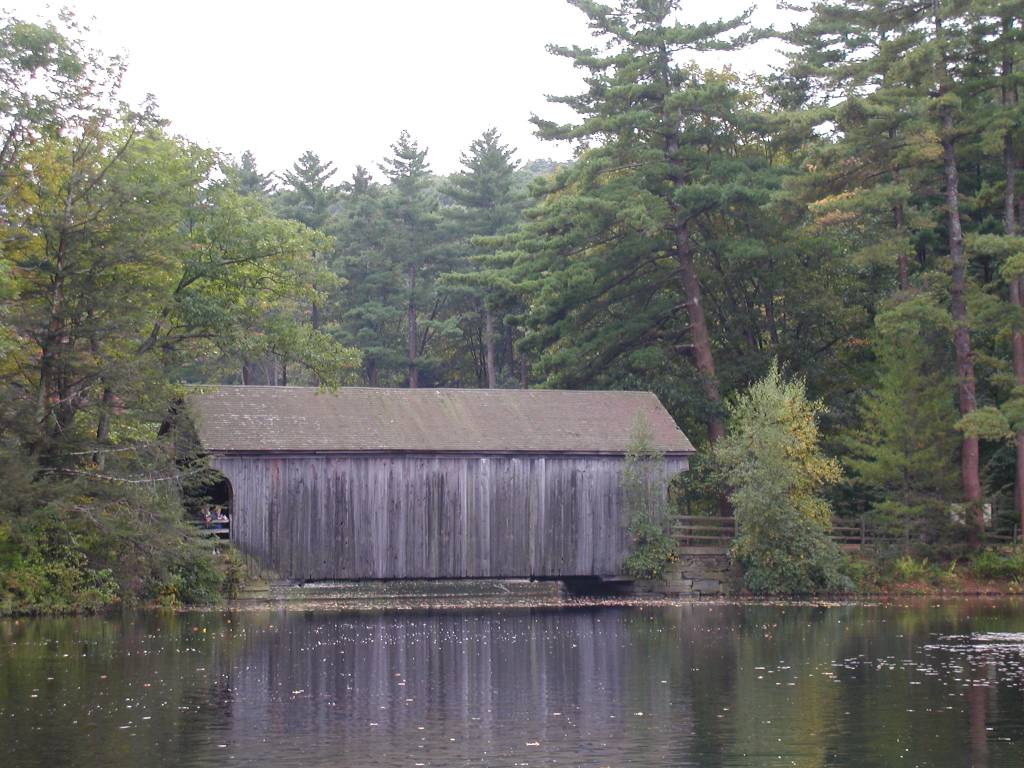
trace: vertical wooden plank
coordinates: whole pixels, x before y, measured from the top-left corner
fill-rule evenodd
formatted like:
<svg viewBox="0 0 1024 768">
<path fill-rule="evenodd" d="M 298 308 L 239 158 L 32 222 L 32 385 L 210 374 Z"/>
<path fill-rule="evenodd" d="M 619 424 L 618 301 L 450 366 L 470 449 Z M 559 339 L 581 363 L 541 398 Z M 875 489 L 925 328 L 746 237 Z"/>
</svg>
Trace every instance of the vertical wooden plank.
<svg viewBox="0 0 1024 768">
<path fill-rule="evenodd" d="M 482 464 L 478 459 L 466 463 L 467 485 L 465 494 L 467 524 L 466 537 L 465 576 L 474 578 L 480 574 L 480 518 L 481 476 Z"/>
<path fill-rule="evenodd" d="M 459 504 L 460 526 L 459 561 L 458 576 L 463 577 L 468 576 L 469 546 L 470 537 L 469 526 L 469 495 L 468 484 L 470 475 L 469 466 L 476 461 L 472 459 L 464 458 L 459 463 Z"/>
<path fill-rule="evenodd" d="M 252 560 L 286 578 L 428 578 L 556 576 L 618 573 L 629 546 L 620 480 L 623 458 L 602 456 L 434 456 L 430 455 L 294 456 L 216 456 L 212 463 L 232 483 L 232 539 Z M 667 459 L 661 485 L 687 465 L 684 458 Z"/>
<path fill-rule="evenodd" d="M 479 567 L 481 577 L 493 577 L 493 561 L 495 553 L 492 548 L 492 534 L 496 487 L 495 469 L 493 457 L 484 457 L 481 461 L 481 470 L 480 517 L 480 560 Z"/>
<path fill-rule="evenodd" d="M 534 501 L 533 520 L 531 526 L 531 576 L 543 576 L 545 555 L 544 550 L 544 538 L 546 527 L 547 489 L 548 484 L 547 473 L 547 458 L 542 456 L 537 458 L 536 472 L 537 476 L 534 495 Z"/>
<path fill-rule="evenodd" d="M 315 578 L 320 579 L 331 578 L 330 574 L 336 572 L 335 540 L 337 508 L 334 495 L 334 485 L 331 478 L 331 459 L 327 457 L 319 457 L 317 463 L 317 484 L 319 491 L 320 502 L 319 506 L 320 528 L 319 546 L 317 550 L 317 557 L 314 561 L 314 568 Z"/>
<path fill-rule="evenodd" d="M 505 464 L 504 457 L 488 458 L 491 488 L 489 513 L 488 550 L 491 556 L 488 576 L 497 577 L 503 575 L 505 554 L 504 545 L 505 515 L 510 501 L 505 481 Z"/>
</svg>

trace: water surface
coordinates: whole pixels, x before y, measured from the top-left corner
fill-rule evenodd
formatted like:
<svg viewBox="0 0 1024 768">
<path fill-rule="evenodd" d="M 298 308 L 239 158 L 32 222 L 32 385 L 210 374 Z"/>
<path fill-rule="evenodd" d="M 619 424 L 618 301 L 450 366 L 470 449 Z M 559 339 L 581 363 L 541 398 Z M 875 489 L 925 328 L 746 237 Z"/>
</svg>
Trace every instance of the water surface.
<svg viewBox="0 0 1024 768">
<path fill-rule="evenodd" d="M 379 614 L 266 611 L 181 614 L 144 613 L 112 618 L 38 619 L 0 622 L 0 764 L 7 766 L 201 766 L 226 764 L 280 766 L 774 766 L 1024 766 L 1024 606 L 1010 602 L 924 603 L 912 605 L 834 607 L 696 604 L 674 606 Z"/>
</svg>

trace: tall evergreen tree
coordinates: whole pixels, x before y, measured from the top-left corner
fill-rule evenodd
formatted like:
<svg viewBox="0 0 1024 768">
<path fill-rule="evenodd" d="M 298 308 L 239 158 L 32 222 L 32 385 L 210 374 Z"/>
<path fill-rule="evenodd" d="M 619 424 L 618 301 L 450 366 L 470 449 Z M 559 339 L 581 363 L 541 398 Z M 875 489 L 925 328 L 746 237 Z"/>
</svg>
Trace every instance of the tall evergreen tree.
<svg viewBox="0 0 1024 768">
<path fill-rule="evenodd" d="M 950 394 L 954 385 L 952 373 L 951 322 L 947 311 L 927 293 L 896 302 L 878 315 L 872 343 L 876 361 L 877 383 L 862 396 L 860 423 L 847 444 L 847 462 L 859 487 L 869 493 L 875 530 L 920 544 L 934 544 L 949 523 L 949 499 L 955 496 L 956 408 Z"/>
<path fill-rule="evenodd" d="M 278 194 L 276 201 L 282 214 L 289 218 L 297 220 L 313 229 L 322 230 L 327 224 L 333 208 L 338 199 L 339 188 L 329 182 L 336 172 L 332 162 L 323 163 L 317 154 L 307 150 L 282 177 L 287 187 Z"/>
<path fill-rule="evenodd" d="M 323 163 L 317 154 L 307 150 L 293 165 L 292 169 L 284 172 L 283 179 L 287 186 L 276 195 L 275 202 L 280 215 L 298 221 L 317 232 L 325 232 L 330 229 L 340 194 L 339 188 L 330 181 L 336 172 L 332 162 Z M 328 247 L 310 251 L 310 259 L 314 264 L 318 278 L 308 306 L 308 321 L 313 331 L 319 331 L 324 323 L 324 307 L 336 287 L 332 273 L 328 268 Z"/>
<path fill-rule="evenodd" d="M 975 87 L 969 30 L 971 25 L 969 0 L 938 0 L 911 4 L 900 0 L 854 0 L 850 2 L 825 1 L 814 6 L 814 16 L 804 29 L 805 59 L 814 63 L 819 84 L 852 97 L 869 94 L 911 115 L 919 116 L 935 135 L 941 152 L 939 168 L 944 188 L 945 227 L 950 264 L 950 312 L 953 319 L 959 406 L 962 418 L 978 409 L 974 358 L 967 307 L 968 275 L 960 197 L 960 145 L 965 135 L 966 116 L 963 107 Z M 961 477 L 964 499 L 968 507 L 972 541 L 978 541 L 983 524 L 979 437 L 965 431 L 961 447 Z"/>
<path fill-rule="evenodd" d="M 238 193 L 244 195 L 269 196 L 276 190 L 276 183 L 272 174 L 268 173 L 262 173 L 258 168 L 253 152 L 246 150 L 237 163 L 229 163 L 226 168 L 226 174 L 231 184 Z"/>
<path fill-rule="evenodd" d="M 1019 256 L 1024 250 L 1024 240 L 1020 239 L 1021 197 L 1017 180 L 1018 169 L 1022 161 L 1021 146 L 1024 115 L 1020 101 L 1021 69 L 1024 64 L 1024 20 L 1014 2 L 996 1 L 971 3 L 970 23 L 972 58 L 974 62 L 973 79 L 979 91 L 971 105 L 974 115 L 974 123 L 984 151 L 990 154 L 1000 153 L 1002 177 L 1001 222 L 1002 236 L 995 235 L 995 229 L 969 241 L 976 252 L 998 263 L 1012 310 L 1009 317 L 1013 390 L 1003 404 L 1015 431 L 1014 499 L 1016 516 L 1024 530 L 1024 418 L 1024 360 L 1024 260 Z"/>
<path fill-rule="evenodd" d="M 344 203 L 333 233 L 337 241 L 333 267 L 342 280 L 338 307 L 335 313 L 341 337 L 345 342 L 360 349 L 363 355 L 363 379 L 368 386 L 392 385 L 405 379 L 405 311 L 402 286 L 404 276 L 386 248 L 392 222 L 385 211 L 384 202 L 387 190 L 375 182 L 365 168 L 359 166 L 350 181 L 342 185 L 345 193 Z"/>
<path fill-rule="evenodd" d="M 516 186 L 515 173 L 519 163 L 512 159 L 515 151 L 502 143 L 498 129 L 490 128 L 473 141 L 468 151 L 461 155 L 462 170 L 448 179 L 443 191 L 456 204 L 446 210 L 446 216 L 453 226 L 453 234 L 462 244 L 464 251 L 461 255 L 467 263 L 457 272 L 447 276 L 449 284 L 461 290 L 476 316 L 482 315 L 482 325 L 477 334 L 482 341 L 485 379 L 488 389 L 498 385 L 497 351 L 499 334 L 509 332 L 504 320 L 513 307 L 514 298 L 503 290 L 495 272 L 506 266 L 505 260 L 490 247 L 494 241 L 481 240 L 508 232 L 516 223 L 526 200 Z"/>
<path fill-rule="evenodd" d="M 733 150 L 741 112 L 735 91 L 728 79 L 704 72 L 682 57 L 703 51 L 736 51 L 748 41 L 748 13 L 732 19 L 691 25 L 679 21 L 679 0 L 626 0 L 614 7 L 589 0 L 570 0 L 586 17 L 601 45 L 589 48 L 551 46 L 550 50 L 586 72 L 587 92 L 550 100 L 573 108 L 581 122 L 565 125 L 534 118 L 543 138 L 573 141 L 583 150 L 571 173 L 562 177 L 563 190 L 572 190 L 587 225 L 576 225 L 560 199 L 554 228 L 579 235 L 570 247 L 581 254 L 601 250 L 616 241 L 637 260 L 627 273 L 645 272 L 666 256 L 673 261 L 675 274 L 672 278 L 682 297 L 689 333 L 685 354 L 695 367 L 704 396 L 708 438 L 713 443 L 725 435 L 722 395 L 697 263 L 702 247 L 698 229 L 702 219 L 748 195 L 743 184 L 748 172 Z"/>
<path fill-rule="evenodd" d="M 420 148 L 407 131 L 403 131 L 392 147 L 392 155 L 384 160 L 380 168 L 391 184 L 383 201 L 384 215 L 390 223 L 384 241 L 385 256 L 403 276 L 405 283 L 406 384 L 412 389 L 420 385 L 421 357 L 440 329 L 444 297 L 437 291 L 436 276 L 445 270 L 445 254 L 440 245 L 438 202 L 426 158 L 428 150 Z"/>
</svg>

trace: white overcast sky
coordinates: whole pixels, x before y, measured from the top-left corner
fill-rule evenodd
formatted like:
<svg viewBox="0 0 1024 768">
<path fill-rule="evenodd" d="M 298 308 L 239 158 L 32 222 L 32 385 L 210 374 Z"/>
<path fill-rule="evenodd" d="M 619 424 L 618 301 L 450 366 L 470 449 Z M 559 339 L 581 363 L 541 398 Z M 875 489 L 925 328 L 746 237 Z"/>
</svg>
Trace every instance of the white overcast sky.
<svg viewBox="0 0 1024 768">
<path fill-rule="evenodd" d="M 403 128 L 428 147 L 433 170 L 444 173 L 457 169 L 460 152 L 487 127 L 495 125 L 523 159 L 568 157 L 568 149 L 533 137 L 530 113 L 561 120 L 567 115 L 545 101 L 545 95 L 581 91 L 579 75 L 567 62 L 544 51 L 547 43 L 590 43 L 584 16 L 561 0 L 337 0 L 329 1 L 195 0 L 70 0 L 53 4 L 40 0 L 0 0 L 4 9 L 28 20 L 51 19 L 65 5 L 91 27 L 91 44 L 105 52 L 126 54 L 129 66 L 122 95 L 135 104 L 151 92 L 174 130 L 201 144 L 236 155 L 250 148 L 264 170 L 284 170 L 307 148 L 338 165 L 337 179 L 348 177 L 358 162 L 373 170 Z M 755 21 L 764 24 L 785 22 L 773 0 L 707 0 L 683 4 L 688 21 L 730 16 L 749 5 L 758 4 Z M 728 61 L 738 70 L 764 70 L 778 58 L 769 42 Z"/>
</svg>

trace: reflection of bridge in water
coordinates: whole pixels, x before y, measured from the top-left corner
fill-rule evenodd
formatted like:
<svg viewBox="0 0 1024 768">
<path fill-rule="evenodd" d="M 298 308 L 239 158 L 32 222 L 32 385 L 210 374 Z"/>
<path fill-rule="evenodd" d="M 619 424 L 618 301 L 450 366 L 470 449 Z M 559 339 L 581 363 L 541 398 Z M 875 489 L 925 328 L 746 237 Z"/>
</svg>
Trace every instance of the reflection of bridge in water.
<svg viewBox="0 0 1024 768">
<path fill-rule="evenodd" d="M 372 616 L 337 616 L 333 621 L 310 621 L 311 614 L 279 614 L 271 631 L 252 631 L 230 674 L 233 699 L 229 738 L 238 754 L 274 753 L 301 756 L 311 765 L 334 759 L 351 766 L 404 765 L 680 765 L 702 750 L 691 706 L 691 667 L 718 666 L 724 661 L 722 648 L 692 648 L 694 636 L 713 629 L 698 617 L 686 635 L 665 632 L 665 619 L 619 610 L 534 611 L 516 610 L 506 613 L 395 614 Z M 734 661 L 722 666 L 722 675 L 731 677 Z"/>
</svg>

